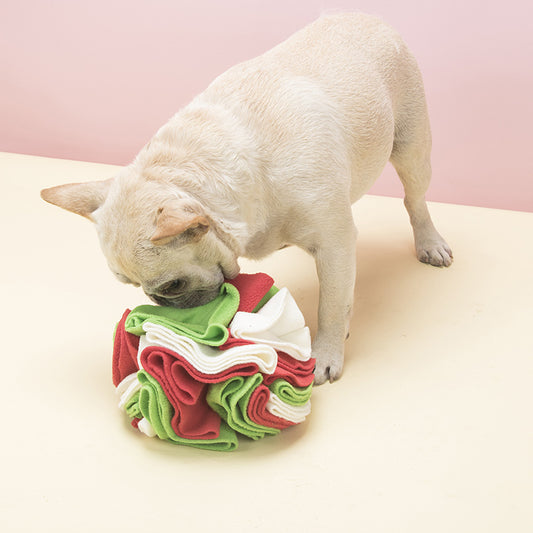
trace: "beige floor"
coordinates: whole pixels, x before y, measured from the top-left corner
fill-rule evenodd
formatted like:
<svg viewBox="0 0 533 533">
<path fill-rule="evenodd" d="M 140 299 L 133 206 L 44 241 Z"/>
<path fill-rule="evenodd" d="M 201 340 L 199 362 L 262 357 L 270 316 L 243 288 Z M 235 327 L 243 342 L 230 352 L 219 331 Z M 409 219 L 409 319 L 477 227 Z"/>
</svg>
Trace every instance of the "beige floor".
<svg viewBox="0 0 533 533">
<path fill-rule="evenodd" d="M 437 269 L 416 262 L 407 216 L 400 200 L 366 196 L 354 209 L 359 231 L 356 303 L 343 380 L 314 390 L 313 411 L 305 424 L 259 442 L 242 442 L 238 451 L 226 454 L 174 446 L 134 433 L 118 410 L 110 375 L 112 329 L 124 309 L 146 301 L 139 290 L 118 284 L 108 270 L 89 222 L 41 202 L 39 189 L 53 184 L 111 177 L 115 167 L 0 153 L 2 253 L 1 276 L 3 348 L 0 495 L 0 527 L 2 531 L 96 532 L 101 531 L 236 531 L 343 531 L 401 533 L 533 532 L 533 214 L 436 204 L 430 205 L 435 221 L 455 251 L 455 264 L 449 269 Z M 244 271 L 266 271 L 293 293 L 313 330 L 316 324 L 317 283 L 311 259 L 296 249 L 285 250 L 260 263 L 242 262 Z"/>
</svg>

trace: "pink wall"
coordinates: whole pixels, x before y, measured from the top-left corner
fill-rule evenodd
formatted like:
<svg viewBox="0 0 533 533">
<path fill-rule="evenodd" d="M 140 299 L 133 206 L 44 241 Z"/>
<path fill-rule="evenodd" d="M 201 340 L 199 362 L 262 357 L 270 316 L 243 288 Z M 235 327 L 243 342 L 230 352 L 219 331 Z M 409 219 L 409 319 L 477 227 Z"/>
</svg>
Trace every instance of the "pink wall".
<svg viewBox="0 0 533 533">
<path fill-rule="evenodd" d="M 82 160 L 122 164 L 127 164 L 155 130 L 222 71 L 235 63 L 257 55 L 329 9 L 356 9 L 380 15 L 401 32 L 418 58 L 425 80 L 434 136 L 433 168 L 435 176 L 428 198 L 439 201 L 533 211 L 533 167 L 531 151 L 533 120 L 533 34 L 531 23 L 533 12 L 530 1 L 510 0 L 506 2 L 462 0 L 355 0 L 150 0 L 31 0 L 16 2 L 0 1 L 0 150 Z M 390 167 L 371 192 L 399 196 L 402 190 Z"/>
</svg>

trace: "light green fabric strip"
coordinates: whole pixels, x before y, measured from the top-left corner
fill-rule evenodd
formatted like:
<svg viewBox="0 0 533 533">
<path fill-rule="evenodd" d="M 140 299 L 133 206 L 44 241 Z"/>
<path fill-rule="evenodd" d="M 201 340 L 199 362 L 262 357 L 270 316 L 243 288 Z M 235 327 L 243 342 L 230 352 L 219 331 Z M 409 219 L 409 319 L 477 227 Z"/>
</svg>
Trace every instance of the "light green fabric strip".
<svg viewBox="0 0 533 533">
<path fill-rule="evenodd" d="M 251 394 L 263 381 L 262 375 L 258 373 L 250 377 L 236 376 L 223 382 L 212 385 L 208 388 L 207 400 L 212 409 L 220 415 L 223 420 L 225 420 L 232 429 L 255 440 L 265 437 L 267 435 L 274 435 L 279 433 L 279 429 L 267 427 L 256 423 L 251 420 L 248 415 L 248 406 Z"/>
<path fill-rule="evenodd" d="M 124 407 L 127 414 L 130 418 L 138 418 L 142 417 L 139 404 L 139 392 L 137 391 L 129 400 Z"/>
<path fill-rule="evenodd" d="M 296 406 L 300 406 L 306 404 L 310 398 L 312 393 L 312 384 L 304 388 L 296 387 L 285 380 L 281 379 L 276 379 L 269 387 L 270 390 L 283 401 L 288 404 Z"/>
<path fill-rule="evenodd" d="M 239 303 L 239 292 L 234 286 L 225 282 L 221 287 L 219 295 L 213 300 L 205 305 L 192 308 L 180 309 L 175 308 L 149 305 L 142 305 L 137 307 L 128 315 L 125 325 L 125 330 L 139 336 L 144 334 L 143 324 L 148 321 L 165 327 L 181 335 L 187 336 L 197 342 L 213 346 L 221 345 L 227 340 L 229 333 L 227 327 L 238 309 Z"/>
</svg>

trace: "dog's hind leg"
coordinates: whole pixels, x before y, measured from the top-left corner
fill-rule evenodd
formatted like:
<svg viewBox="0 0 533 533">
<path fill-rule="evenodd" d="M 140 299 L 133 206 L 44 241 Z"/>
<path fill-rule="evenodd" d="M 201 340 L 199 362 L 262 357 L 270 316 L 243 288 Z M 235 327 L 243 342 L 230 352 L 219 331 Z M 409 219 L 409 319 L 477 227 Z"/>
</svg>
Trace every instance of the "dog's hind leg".
<svg viewBox="0 0 533 533">
<path fill-rule="evenodd" d="M 447 266 L 451 265 L 453 257 L 451 249 L 436 229 L 431 219 L 426 202 L 425 197 L 431 178 L 431 133 L 423 91 L 420 97 L 415 100 L 415 106 L 411 105 L 409 112 L 404 114 L 403 123 L 396 127 L 394 144 L 390 160 L 397 172 L 403 185 L 405 193 L 404 203 L 410 217 L 411 224 L 413 228 L 417 258 L 422 262 L 437 266 Z"/>
</svg>

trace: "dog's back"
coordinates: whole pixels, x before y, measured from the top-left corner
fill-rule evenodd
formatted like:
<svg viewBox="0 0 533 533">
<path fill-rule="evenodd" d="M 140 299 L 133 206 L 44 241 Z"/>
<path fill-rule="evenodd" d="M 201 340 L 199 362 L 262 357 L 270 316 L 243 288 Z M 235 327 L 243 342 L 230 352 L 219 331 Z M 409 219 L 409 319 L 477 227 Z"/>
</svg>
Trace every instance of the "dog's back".
<svg viewBox="0 0 533 533">
<path fill-rule="evenodd" d="M 261 152 L 267 154 L 269 167 L 275 179 L 277 166 L 289 167 L 294 174 L 307 174 L 314 168 L 331 182 L 337 178 L 326 171 L 332 165 L 323 156 L 329 154 L 343 167 L 342 159 L 346 160 L 345 178 L 351 177 L 349 196 L 352 202 L 358 199 L 381 173 L 391 154 L 395 137 L 402 129 L 403 118 L 427 113 L 421 77 L 416 62 L 397 32 L 378 18 L 363 14 L 353 13 L 322 17 L 263 55 L 234 67 L 217 78 L 199 98 L 197 102 L 222 103 L 243 119 L 255 133 Z M 280 181 L 286 181 L 286 172 L 280 168 Z M 298 160 L 298 154 L 305 154 L 305 161 Z"/>
</svg>

